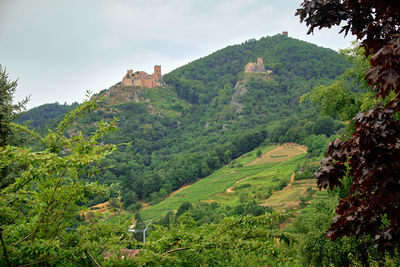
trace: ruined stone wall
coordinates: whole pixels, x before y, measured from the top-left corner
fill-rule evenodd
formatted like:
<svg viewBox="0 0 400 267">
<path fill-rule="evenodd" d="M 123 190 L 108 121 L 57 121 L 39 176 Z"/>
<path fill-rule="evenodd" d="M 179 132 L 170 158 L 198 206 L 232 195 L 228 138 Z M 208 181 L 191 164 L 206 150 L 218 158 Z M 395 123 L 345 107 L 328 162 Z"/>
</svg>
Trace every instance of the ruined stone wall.
<svg viewBox="0 0 400 267">
<path fill-rule="evenodd" d="M 136 86 L 143 87 L 142 81 L 140 79 L 136 79 L 134 80 L 133 81 L 133 86 Z"/>
<path fill-rule="evenodd" d="M 151 88 L 155 87 L 154 80 L 152 76 L 150 75 L 146 75 L 145 77 L 141 78 L 142 85 L 145 87 Z"/>
<path fill-rule="evenodd" d="M 128 70 L 126 75 L 123 77 L 122 82 L 122 86 L 135 86 L 153 88 L 157 86 L 161 86 L 162 82 L 161 67 L 160 65 L 155 65 L 154 68 L 154 73 L 152 74 L 147 74 L 146 72 L 142 71 L 138 71 L 134 73 L 133 74 L 133 70 Z"/>
<path fill-rule="evenodd" d="M 125 76 L 123 77 L 122 81 L 122 85 L 125 86 L 132 86 L 133 82 L 132 84 L 133 70 L 127 70 L 127 72 Z"/>
</svg>

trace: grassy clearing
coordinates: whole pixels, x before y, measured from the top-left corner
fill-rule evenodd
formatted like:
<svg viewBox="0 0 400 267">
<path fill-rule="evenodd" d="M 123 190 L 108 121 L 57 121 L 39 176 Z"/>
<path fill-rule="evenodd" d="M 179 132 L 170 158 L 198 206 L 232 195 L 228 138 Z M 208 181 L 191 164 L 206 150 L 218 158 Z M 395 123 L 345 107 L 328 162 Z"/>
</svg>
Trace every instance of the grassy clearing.
<svg viewBox="0 0 400 267">
<path fill-rule="evenodd" d="M 262 201 L 261 205 L 266 206 L 272 207 L 276 210 L 286 210 L 296 208 L 305 200 L 316 193 L 317 187 L 315 179 L 306 179 L 297 181 L 295 180 L 290 184 L 285 187 L 281 190 L 273 192 L 273 194 L 266 200 Z"/>
<path fill-rule="evenodd" d="M 264 206 L 268 206 L 272 207 L 276 209 L 284 209 L 288 207 L 289 206 L 295 206 L 299 205 L 301 201 L 301 197 L 305 197 L 307 194 L 307 188 L 309 187 L 294 187 L 292 188 L 278 191 L 273 193 L 267 200 L 263 201 L 262 205 Z"/>
<path fill-rule="evenodd" d="M 282 162 L 287 160 L 293 157 L 307 152 L 307 148 L 304 146 L 299 145 L 295 144 L 284 144 L 284 145 L 276 147 L 276 148 L 262 155 L 262 157 L 256 159 L 248 164 L 249 165 L 256 165 L 269 163 L 278 162 Z"/>
<path fill-rule="evenodd" d="M 264 201 L 273 192 L 278 190 L 286 186 L 290 182 L 290 178 L 294 172 L 297 164 L 301 161 L 305 160 L 305 150 L 292 145 L 287 145 L 283 146 L 267 146 L 258 148 L 242 156 L 210 175 L 189 186 L 186 186 L 174 192 L 165 200 L 151 207 L 149 207 L 141 212 L 142 218 L 147 220 L 159 217 L 170 211 L 176 211 L 183 202 L 197 203 L 202 201 L 205 202 L 218 202 L 224 205 L 233 205 L 239 203 L 239 198 L 243 194 L 258 201 Z M 251 164 L 258 161 L 256 150 L 261 150 L 263 154 L 263 163 Z M 280 155 L 275 153 L 281 153 L 285 155 L 284 157 L 270 157 Z"/>
<path fill-rule="evenodd" d="M 105 94 L 107 98 L 104 103 L 105 107 L 101 106 L 99 109 L 106 112 L 117 111 L 119 111 L 112 106 L 132 101 L 146 104 L 149 114 L 159 114 L 170 117 L 180 117 L 182 110 L 191 106 L 191 104 L 181 99 L 172 91 L 165 87 L 146 88 L 138 87 L 114 85 Z"/>
<path fill-rule="evenodd" d="M 153 113 L 160 113 L 164 115 L 173 116 L 179 116 L 182 110 L 191 105 L 178 98 L 176 94 L 172 91 L 166 88 L 162 87 L 156 87 L 151 89 L 145 89 L 141 96 L 141 100 L 146 102 L 146 100 L 150 100 L 150 104 L 153 111 Z"/>
</svg>

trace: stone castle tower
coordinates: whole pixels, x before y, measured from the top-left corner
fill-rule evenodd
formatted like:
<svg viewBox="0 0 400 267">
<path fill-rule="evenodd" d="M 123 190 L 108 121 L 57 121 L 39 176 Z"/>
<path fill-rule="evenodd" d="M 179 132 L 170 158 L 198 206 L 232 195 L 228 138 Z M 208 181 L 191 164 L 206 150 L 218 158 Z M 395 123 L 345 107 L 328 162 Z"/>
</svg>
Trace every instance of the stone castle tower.
<svg viewBox="0 0 400 267">
<path fill-rule="evenodd" d="M 159 65 L 155 65 L 154 68 L 154 73 L 160 75 L 161 77 L 161 66 Z"/>
<path fill-rule="evenodd" d="M 161 80 L 162 77 L 161 72 L 161 66 L 159 65 L 155 65 L 154 67 L 154 71 L 153 76 L 155 79 L 156 80 Z"/>
<path fill-rule="evenodd" d="M 121 81 L 122 86 L 137 86 L 142 87 L 153 88 L 157 86 L 161 86 L 162 81 L 161 66 L 159 65 L 155 65 L 154 68 L 154 73 L 150 75 L 143 71 L 138 71 L 134 73 L 132 69 L 127 71 L 126 75 L 123 77 L 122 82 Z"/>
</svg>

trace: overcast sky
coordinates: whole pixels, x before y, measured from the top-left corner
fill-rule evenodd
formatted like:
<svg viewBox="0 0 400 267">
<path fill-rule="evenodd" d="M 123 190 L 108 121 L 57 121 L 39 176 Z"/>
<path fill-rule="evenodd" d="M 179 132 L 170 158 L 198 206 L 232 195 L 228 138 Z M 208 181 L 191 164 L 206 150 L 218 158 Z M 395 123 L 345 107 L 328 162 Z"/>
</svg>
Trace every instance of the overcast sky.
<svg viewBox="0 0 400 267">
<path fill-rule="evenodd" d="M 31 94 L 29 108 L 43 104 L 56 102 L 63 103 L 81 102 L 85 95 L 85 91 L 89 89 L 94 93 L 107 88 L 120 81 L 128 69 L 141 70 L 152 73 L 154 64 L 162 65 L 163 74 L 189 62 L 232 44 L 238 44 L 252 38 L 258 39 L 264 36 L 271 36 L 288 30 L 289 36 L 336 50 L 348 47 L 353 39 L 338 34 L 339 29 L 316 31 L 314 35 L 306 35 L 307 29 L 294 14 L 302 1 L 298 0 L 110 0 L 0 0 L 0 64 L 6 67 L 11 79 L 20 78 L 15 100 Z"/>
</svg>

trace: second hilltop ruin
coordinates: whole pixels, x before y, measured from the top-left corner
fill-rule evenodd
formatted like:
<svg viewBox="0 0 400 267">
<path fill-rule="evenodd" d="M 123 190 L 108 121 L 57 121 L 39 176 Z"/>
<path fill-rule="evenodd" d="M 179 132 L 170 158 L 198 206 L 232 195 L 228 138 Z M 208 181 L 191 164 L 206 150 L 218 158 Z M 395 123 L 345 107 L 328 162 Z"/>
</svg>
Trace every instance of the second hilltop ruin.
<svg viewBox="0 0 400 267">
<path fill-rule="evenodd" d="M 264 65 L 263 60 L 262 58 L 258 58 L 257 61 L 257 63 L 253 62 L 247 63 L 245 67 L 245 73 L 267 73 L 267 72 Z"/>
</svg>

